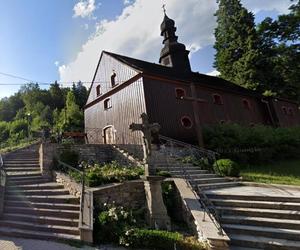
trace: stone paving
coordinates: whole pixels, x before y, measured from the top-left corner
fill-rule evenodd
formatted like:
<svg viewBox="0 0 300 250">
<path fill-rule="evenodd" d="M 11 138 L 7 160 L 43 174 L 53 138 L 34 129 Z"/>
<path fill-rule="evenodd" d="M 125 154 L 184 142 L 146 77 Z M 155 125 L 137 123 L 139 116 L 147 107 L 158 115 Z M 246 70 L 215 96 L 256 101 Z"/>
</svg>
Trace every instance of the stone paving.
<svg viewBox="0 0 300 250">
<path fill-rule="evenodd" d="M 84 246 L 80 248 L 71 246 L 71 245 L 56 242 L 48 241 L 36 240 L 19 238 L 5 237 L 0 236 L 0 250 L 80 250 L 78 249 L 87 250 L 125 250 L 125 248 L 108 246 L 94 247 Z"/>
<path fill-rule="evenodd" d="M 206 193 L 211 194 L 221 194 L 240 195 L 247 195 L 268 196 L 283 196 L 300 197 L 300 187 L 296 188 L 291 187 L 293 186 L 281 185 L 272 185 L 264 184 L 266 185 L 261 185 L 257 186 L 253 185 L 249 186 L 242 186 L 227 188 L 218 189 L 206 191 Z"/>
</svg>

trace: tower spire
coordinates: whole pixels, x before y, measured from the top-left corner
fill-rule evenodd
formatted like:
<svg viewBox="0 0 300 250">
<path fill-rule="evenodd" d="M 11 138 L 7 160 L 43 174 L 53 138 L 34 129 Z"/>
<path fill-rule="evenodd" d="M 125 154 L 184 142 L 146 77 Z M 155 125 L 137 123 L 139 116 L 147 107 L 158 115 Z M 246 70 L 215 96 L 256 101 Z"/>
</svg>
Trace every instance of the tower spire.
<svg viewBox="0 0 300 250">
<path fill-rule="evenodd" d="M 175 33 L 176 32 L 175 21 L 171 19 L 167 16 L 166 12 L 165 3 L 162 7 L 164 14 L 164 18 L 160 28 L 161 28 L 161 34 L 164 38 L 163 42 L 164 46 L 161 51 L 160 56 L 159 63 L 162 65 L 172 67 L 182 72 L 191 72 L 190 62 L 188 56 L 189 52 L 186 48 L 184 44 L 178 43 L 178 38 Z"/>
</svg>

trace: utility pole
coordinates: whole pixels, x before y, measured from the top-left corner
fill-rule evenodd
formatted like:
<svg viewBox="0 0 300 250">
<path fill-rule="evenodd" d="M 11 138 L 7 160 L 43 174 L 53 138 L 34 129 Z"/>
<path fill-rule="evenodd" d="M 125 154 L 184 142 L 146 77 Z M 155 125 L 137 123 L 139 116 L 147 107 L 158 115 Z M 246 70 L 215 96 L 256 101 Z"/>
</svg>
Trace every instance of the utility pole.
<svg viewBox="0 0 300 250">
<path fill-rule="evenodd" d="M 184 100 L 192 101 L 193 112 L 194 116 L 196 130 L 197 138 L 199 146 L 203 148 L 204 146 L 203 134 L 202 129 L 200 116 L 200 112 L 199 103 L 204 103 L 208 102 L 204 99 L 197 98 L 197 93 L 196 88 L 194 83 L 192 82 L 190 85 L 191 91 L 191 95 L 193 96 L 189 97 L 185 96 L 181 98 Z"/>
</svg>

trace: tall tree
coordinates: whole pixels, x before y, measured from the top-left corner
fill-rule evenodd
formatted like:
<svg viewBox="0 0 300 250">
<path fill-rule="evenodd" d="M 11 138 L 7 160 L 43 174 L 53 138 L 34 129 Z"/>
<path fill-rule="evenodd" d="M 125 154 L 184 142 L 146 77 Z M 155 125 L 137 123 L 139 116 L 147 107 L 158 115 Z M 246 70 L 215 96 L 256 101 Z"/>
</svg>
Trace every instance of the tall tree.
<svg viewBox="0 0 300 250">
<path fill-rule="evenodd" d="M 219 8 L 216 13 L 217 19 L 217 27 L 215 31 L 215 36 L 216 40 L 215 45 L 216 52 L 214 65 L 220 73 L 220 76 L 225 79 L 250 89 L 257 89 L 259 82 L 259 74 L 257 62 L 259 57 L 257 33 L 256 33 L 253 14 L 243 7 L 240 0 L 216 0 L 219 4 Z"/>
<path fill-rule="evenodd" d="M 294 99 L 300 101 L 300 41 L 300 1 L 298 0 L 298 2 L 290 7 L 290 13 L 278 16 L 279 17 L 275 20 L 268 17 L 258 25 L 258 32 L 260 40 L 260 45 L 261 57 L 259 63 L 261 68 L 265 73 L 261 79 L 262 85 L 262 90 L 268 93 L 272 93 L 276 95 Z"/>
</svg>

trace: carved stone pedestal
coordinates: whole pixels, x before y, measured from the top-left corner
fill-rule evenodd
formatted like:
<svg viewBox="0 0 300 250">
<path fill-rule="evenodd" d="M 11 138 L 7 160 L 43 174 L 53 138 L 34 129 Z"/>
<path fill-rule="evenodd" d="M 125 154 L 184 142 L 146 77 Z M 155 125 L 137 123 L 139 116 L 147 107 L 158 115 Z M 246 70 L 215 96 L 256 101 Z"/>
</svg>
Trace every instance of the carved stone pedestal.
<svg viewBox="0 0 300 250">
<path fill-rule="evenodd" d="M 166 208 L 163 202 L 162 191 L 161 186 L 162 180 L 165 178 L 158 176 L 146 176 L 144 180 L 144 184 L 146 196 L 147 206 L 148 211 L 147 212 L 147 219 L 150 226 L 151 227 L 157 229 L 161 229 L 170 230 L 171 228 L 171 224 L 169 216 L 168 216 Z"/>
</svg>

